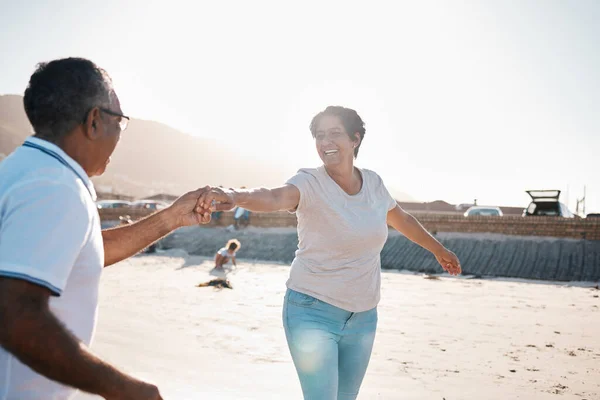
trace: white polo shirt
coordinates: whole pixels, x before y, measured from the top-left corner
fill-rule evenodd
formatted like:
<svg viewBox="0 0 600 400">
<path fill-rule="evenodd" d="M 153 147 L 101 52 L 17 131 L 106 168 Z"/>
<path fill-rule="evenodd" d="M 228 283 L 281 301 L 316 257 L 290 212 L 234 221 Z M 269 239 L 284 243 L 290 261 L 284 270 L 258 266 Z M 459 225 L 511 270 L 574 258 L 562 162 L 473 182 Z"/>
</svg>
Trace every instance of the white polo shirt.
<svg viewBox="0 0 600 400">
<path fill-rule="evenodd" d="M 81 166 L 58 147 L 46 141 L 31 136 L 25 143 L 0 163 L 0 276 L 25 280 L 50 289 L 53 295 L 50 300 L 50 309 L 76 337 L 89 346 L 92 340 L 97 313 L 99 282 L 104 262 L 104 251 L 98 212 L 95 204 L 96 194 L 92 183 Z M 75 394 L 75 390 L 52 381 L 36 373 L 0 346 L 0 400 L 66 399 Z"/>
</svg>

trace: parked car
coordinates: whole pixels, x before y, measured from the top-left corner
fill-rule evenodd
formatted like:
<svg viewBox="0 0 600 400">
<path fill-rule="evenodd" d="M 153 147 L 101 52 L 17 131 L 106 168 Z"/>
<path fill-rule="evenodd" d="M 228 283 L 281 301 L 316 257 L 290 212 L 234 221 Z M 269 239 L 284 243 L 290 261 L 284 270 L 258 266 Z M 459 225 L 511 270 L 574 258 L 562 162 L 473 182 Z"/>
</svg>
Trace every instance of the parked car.
<svg viewBox="0 0 600 400">
<path fill-rule="evenodd" d="M 471 203 L 462 203 L 455 206 L 456 211 L 461 211 L 466 210 L 473 206 L 475 206 L 475 204 Z"/>
<path fill-rule="evenodd" d="M 131 203 L 131 207 L 134 208 L 144 208 L 154 210 L 159 210 L 164 208 L 168 206 L 168 204 L 164 202 L 153 200 L 139 200 Z"/>
<path fill-rule="evenodd" d="M 590 213 L 586 215 L 586 218 L 600 218 L 600 213 Z"/>
<path fill-rule="evenodd" d="M 470 206 L 464 214 L 465 217 L 482 216 L 504 216 L 500 208 L 495 206 Z"/>
<path fill-rule="evenodd" d="M 98 209 L 115 208 L 128 208 L 132 205 L 129 201 L 121 200 L 101 200 L 96 202 L 96 203 Z"/>
<path fill-rule="evenodd" d="M 576 216 L 571 212 L 569 211 L 567 206 L 559 201 L 561 190 L 528 190 L 527 192 L 530 196 L 532 200 L 528 207 L 524 211 L 522 216 L 557 216 L 567 218 L 573 218 Z"/>
</svg>

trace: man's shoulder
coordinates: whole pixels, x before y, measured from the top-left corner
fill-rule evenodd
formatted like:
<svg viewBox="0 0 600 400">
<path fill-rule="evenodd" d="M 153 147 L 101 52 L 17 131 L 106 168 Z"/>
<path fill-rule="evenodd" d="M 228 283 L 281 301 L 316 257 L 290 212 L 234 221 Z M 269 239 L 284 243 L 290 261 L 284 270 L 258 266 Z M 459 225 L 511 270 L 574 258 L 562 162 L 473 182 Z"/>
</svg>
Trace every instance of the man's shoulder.
<svg viewBox="0 0 600 400">
<path fill-rule="evenodd" d="M 94 218 L 95 204 L 89 195 L 83 183 L 72 177 L 58 166 L 51 165 L 45 168 L 34 168 L 24 169 L 6 179 L 0 179 L 0 214 L 4 215 L 12 210 L 20 210 L 43 209 L 47 213 L 62 214 L 66 212 L 78 215 L 89 222 Z"/>
<path fill-rule="evenodd" d="M 33 174 L 43 176 L 52 176 L 59 178 L 69 171 L 67 167 L 52 158 L 47 156 L 40 152 L 24 147 L 20 147 L 16 149 L 0 163 L 0 170 L 3 176 L 13 176 L 18 174 L 23 175 L 29 175 Z"/>
<path fill-rule="evenodd" d="M 59 163 L 53 162 L 49 162 L 43 159 L 39 160 L 25 160 L 16 154 L 16 157 L 8 158 L 0 164 L 0 192 L 3 196 L 10 195 L 12 191 L 26 189 L 28 192 L 33 191 L 38 191 L 41 197 L 48 192 L 48 187 L 55 187 L 56 190 L 63 190 L 67 193 L 81 194 L 85 192 L 85 187 L 68 168 Z"/>
</svg>

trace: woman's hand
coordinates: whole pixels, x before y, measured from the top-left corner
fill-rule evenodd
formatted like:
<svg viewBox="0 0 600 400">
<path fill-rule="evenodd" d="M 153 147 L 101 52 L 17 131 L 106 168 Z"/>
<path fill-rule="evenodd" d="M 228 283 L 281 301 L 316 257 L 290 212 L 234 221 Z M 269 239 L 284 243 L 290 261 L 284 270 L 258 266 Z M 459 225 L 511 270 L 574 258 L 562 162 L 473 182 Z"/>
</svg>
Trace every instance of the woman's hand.
<svg viewBox="0 0 600 400">
<path fill-rule="evenodd" d="M 211 212 L 197 207 L 197 205 L 200 200 L 210 189 L 210 187 L 206 186 L 195 191 L 189 192 L 181 196 L 172 204 L 164 210 L 171 225 L 171 230 L 181 227 L 209 223 L 211 219 Z"/>
<path fill-rule="evenodd" d="M 459 259 L 453 252 L 449 250 L 444 247 L 434 255 L 436 259 L 443 269 L 451 275 L 459 275 L 462 271 Z"/>
<path fill-rule="evenodd" d="M 201 194 L 201 195 L 198 199 L 196 207 L 197 213 L 217 211 L 229 211 L 236 205 L 233 196 L 233 191 L 229 190 L 224 190 L 218 187 L 213 187 Z"/>
</svg>

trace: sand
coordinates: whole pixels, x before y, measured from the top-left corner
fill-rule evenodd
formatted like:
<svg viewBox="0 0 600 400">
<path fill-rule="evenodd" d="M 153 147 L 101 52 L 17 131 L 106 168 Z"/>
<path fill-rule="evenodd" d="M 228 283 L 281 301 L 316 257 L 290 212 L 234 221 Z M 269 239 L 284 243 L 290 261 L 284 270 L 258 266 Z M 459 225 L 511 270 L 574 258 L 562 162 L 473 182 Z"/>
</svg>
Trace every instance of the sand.
<svg viewBox="0 0 600 400">
<path fill-rule="evenodd" d="M 383 272 L 382 299 L 379 308 L 379 327 L 371 362 L 358 399 L 488 399 L 600 399 L 600 291 L 585 284 L 576 286 L 561 284 L 438 277 L 431 279 L 410 273 Z M 226 274 L 234 289 L 197 288 L 196 284 L 216 278 L 208 273 L 214 264 L 208 258 L 188 255 L 181 250 L 171 250 L 155 255 L 141 255 L 107 268 L 102 279 L 98 330 L 92 348 L 97 354 L 131 374 L 151 380 L 159 386 L 165 399 L 302 399 L 300 388 L 286 344 L 281 321 L 281 308 L 289 267 L 285 265 L 239 261 L 238 268 Z M 80 394 L 79 400 L 97 398 Z"/>
</svg>

